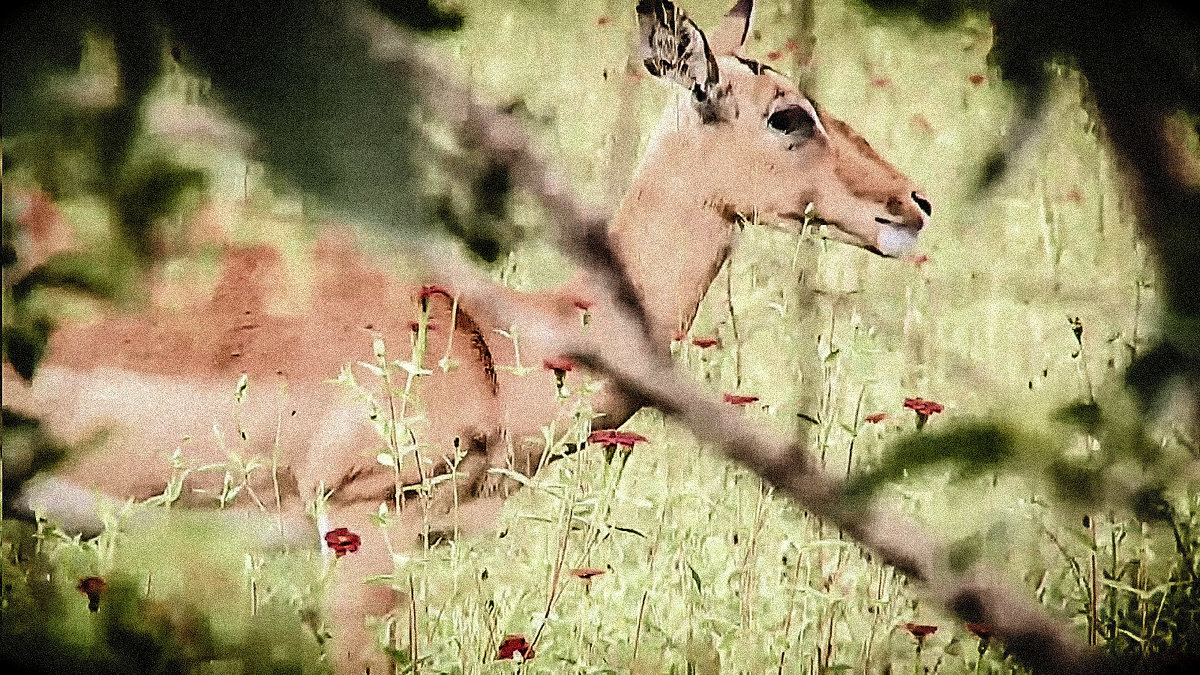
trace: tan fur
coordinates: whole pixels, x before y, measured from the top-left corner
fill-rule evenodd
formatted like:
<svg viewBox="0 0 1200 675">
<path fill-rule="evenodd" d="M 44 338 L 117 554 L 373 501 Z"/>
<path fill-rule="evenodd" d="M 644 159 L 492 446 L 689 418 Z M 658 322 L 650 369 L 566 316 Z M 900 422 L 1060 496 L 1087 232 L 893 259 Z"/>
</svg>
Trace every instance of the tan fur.
<svg viewBox="0 0 1200 675">
<path fill-rule="evenodd" d="M 367 652 L 362 616 L 388 612 L 396 603 L 391 591 L 360 584 L 363 575 L 390 572 L 392 563 L 381 532 L 369 520 L 381 502 L 392 501 L 397 477 L 374 457 L 385 444 L 369 421 L 367 408 L 330 383 L 344 363 L 373 362 L 372 338 L 382 336 L 392 358 L 407 358 L 423 294 L 369 263 L 353 246 L 325 238 L 315 254 L 316 272 L 305 311 L 280 314 L 269 303 L 270 290 L 285 277 L 279 256 L 266 248 L 230 249 L 212 300 L 173 313 L 163 310 L 65 327 L 54 335 L 49 358 L 30 387 L 21 385 L 6 371 L 3 398 L 43 415 L 52 430 L 76 441 L 102 428 L 111 432 L 107 443 L 76 458 L 60 475 L 82 487 L 96 487 L 111 496 L 144 498 L 162 491 L 171 473 L 166 459 L 177 446 L 196 463 L 225 462 L 230 451 L 271 464 L 277 451 L 278 471 L 259 470 L 248 483 L 269 511 L 279 482 L 283 510 L 297 519 L 320 489 L 332 490 L 325 528 L 348 527 L 363 537 L 361 550 L 340 560 L 332 600 L 339 670 L 353 672 L 383 656 Z M 738 44 L 717 55 L 722 86 L 736 106 L 736 117 L 703 125 L 687 100 L 667 114 L 611 226 L 612 241 L 643 298 L 656 340 L 665 347 L 675 332 L 688 330 L 698 305 L 732 245 L 735 217 L 757 218 L 794 227 L 810 202 L 854 244 L 876 246 L 882 216 L 918 230 L 926 221 L 910 197 L 918 188 L 878 156 L 850 127 L 821 112 L 824 134 L 797 150 L 764 124 L 774 105 L 808 103 L 795 86 L 769 69 L 757 74 L 730 54 Z M 432 326 L 425 366 L 436 371 L 418 382 L 416 409 L 428 421 L 417 425 L 422 452 L 434 473 L 445 472 L 456 447 L 469 451 L 460 469 L 458 513 L 446 513 L 452 500 L 439 495 L 439 520 L 473 530 L 485 527 L 504 497 L 486 472 L 495 465 L 532 473 L 540 458 L 542 426 L 569 414 L 556 395 L 554 375 L 541 367 L 547 354 L 531 335 L 521 338 L 521 363 L 537 370 L 522 377 L 505 368 L 516 365 L 512 342 L 494 332 L 510 326 L 488 324 L 488 298 L 460 298 L 461 314 L 452 322 L 449 294 L 426 293 Z M 555 291 L 533 294 L 494 289 L 539 311 L 564 331 L 589 331 L 618 340 L 608 319 L 613 313 L 583 277 Z M 191 475 L 183 497 L 192 504 L 214 504 L 221 472 Z M 605 391 L 593 403 L 603 413 L 596 426 L 618 426 L 635 410 L 628 401 Z M 419 530 L 419 509 L 409 508 L 389 536 L 392 545 L 412 546 Z M 455 324 L 451 356 L 460 367 L 445 374 L 434 365 L 446 350 Z M 249 396 L 241 406 L 233 403 L 234 386 L 243 373 L 249 375 Z M 583 327 L 576 299 L 592 301 L 590 326 Z M 408 465 L 398 481 L 408 486 L 420 481 L 416 467 Z M 361 384 L 376 381 L 362 366 L 352 367 Z M 244 490 L 237 503 L 254 506 L 254 496 Z M 583 374 L 571 371 L 568 384 L 580 383 Z M 387 400 L 376 385 L 376 400 Z"/>
</svg>

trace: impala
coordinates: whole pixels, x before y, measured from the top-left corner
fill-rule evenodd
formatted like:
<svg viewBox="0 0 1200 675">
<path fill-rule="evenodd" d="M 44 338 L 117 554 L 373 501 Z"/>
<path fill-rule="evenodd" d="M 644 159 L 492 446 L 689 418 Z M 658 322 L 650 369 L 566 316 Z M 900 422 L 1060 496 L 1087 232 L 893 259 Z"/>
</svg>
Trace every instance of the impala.
<svg viewBox="0 0 1200 675">
<path fill-rule="evenodd" d="M 331 600 L 339 668 L 351 672 L 383 654 L 370 651 L 363 615 L 387 614 L 397 602 L 390 589 L 361 584 L 363 576 L 393 569 L 383 530 L 370 522 L 382 503 L 394 504 L 398 489 L 455 470 L 435 491 L 435 510 L 478 526 L 503 498 L 488 482 L 489 467 L 532 473 L 543 457 L 542 427 L 568 417 L 552 371 L 539 366 L 555 356 L 526 335 L 516 344 L 496 331 L 512 326 L 491 324 L 487 298 L 458 294 L 452 286 L 406 287 L 326 238 L 317 253 L 317 274 L 308 314 L 283 316 L 270 312 L 271 277 L 281 262 L 267 248 L 229 251 L 222 278 L 210 300 L 188 309 L 63 327 L 54 335 L 47 359 L 29 386 L 5 375 L 4 398 L 40 413 L 51 430 L 69 439 L 81 439 L 104 427 L 109 433 L 103 445 L 86 450 L 57 474 L 57 480 L 120 498 L 144 499 L 163 492 L 174 471 L 166 459 L 177 446 L 187 460 L 201 464 L 226 462 L 231 449 L 270 468 L 249 472 L 233 503 L 278 509 L 300 520 L 318 494 L 326 501 L 319 535 L 343 526 L 362 537 L 360 549 L 339 559 Z M 610 241 L 645 306 L 651 335 L 665 348 L 676 333 L 688 330 L 744 219 L 772 222 L 797 231 L 808 214 L 827 226 L 830 236 L 884 256 L 897 256 L 913 244 L 932 212 L 929 200 L 846 124 L 827 114 L 779 73 L 742 55 L 753 3 L 740 0 L 709 37 L 666 0 L 639 2 L 640 57 L 651 74 L 682 89 L 676 104 L 667 109 L 630 188 L 609 227 Z M 415 331 L 426 342 L 427 374 L 415 379 L 408 416 L 421 412 L 425 421 L 409 423 L 398 446 L 419 438 L 419 460 L 390 465 L 378 458 L 385 442 L 370 418 L 372 407 L 330 383 L 346 363 L 376 362 L 379 339 L 393 357 L 404 355 Z M 537 311 L 560 331 L 614 331 L 613 308 L 584 275 L 556 290 L 528 294 L 497 287 L 493 292 Z M 599 427 L 617 427 L 635 411 L 636 404 L 605 388 L 592 399 Z M 224 476 L 194 470 L 184 479 L 180 502 L 214 505 Z M 395 546 L 416 542 L 421 514 L 409 507 L 397 516 L 388 538 Z M 401 403 L 378 388 L 376 414 L 394 415 Z M 245 376 L 251 394 L 234 404 L 234 385 Z M 445 354 L 460 367 L 443 371 L 432 364 Z M 357 365 L 353 371 L 360 383 L 376 381 Z"/>
</svg>

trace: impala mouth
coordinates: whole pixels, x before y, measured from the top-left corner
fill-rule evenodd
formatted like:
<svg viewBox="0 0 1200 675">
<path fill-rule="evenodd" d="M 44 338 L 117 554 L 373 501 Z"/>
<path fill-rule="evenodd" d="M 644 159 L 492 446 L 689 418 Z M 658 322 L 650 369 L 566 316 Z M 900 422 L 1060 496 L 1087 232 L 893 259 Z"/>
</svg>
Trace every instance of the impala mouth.
<svg viewBox="0 0 1200 675">
<path fill-rule="evenodd" d="M 898 258 L 912 249 L 917 242 L 917 234 L 912 229 L 898 226 L 884 219 L 876 218 L 881 226 L 877 240 L 874 244 L 859 235 L 846 230 L 837 222 L 826 220 L 814 215 L 792 214 L 783 214 L 778 226 L 784 229 L 793 231 L 791 227 L 796 227 L 824 238 L 857 247 L 884 258 Z"/>
<path fill-rule="evenodd" d="M 917 240 L 917 233 L 912 229 L 886 225 L 881 229 L 878 239 L 878 247 L 882 255 L 890 257 L 897 257 L 906 253 L 915 247 Z"/>
</svg>

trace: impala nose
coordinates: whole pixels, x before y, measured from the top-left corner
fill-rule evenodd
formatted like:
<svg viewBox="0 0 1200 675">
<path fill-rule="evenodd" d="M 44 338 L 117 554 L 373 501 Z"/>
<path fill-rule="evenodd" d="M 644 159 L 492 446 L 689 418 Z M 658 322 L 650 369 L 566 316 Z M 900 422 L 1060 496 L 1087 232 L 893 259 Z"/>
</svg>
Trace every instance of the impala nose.
<svg viewBox="0 0 1200 675">
<path fill-rule="evenodd" d="M 924 228 L 932 213 L 932 204 L 923 194 L 917 191 L 911 191 L 908 201 L 898 195 L 890 196 L 886 203 L 886 209 L 890 218 L 876 218 L 876 221 L 885 224 L 895 225 L 918 232 Z"/>
<path fill-rule="evenodd" d="M 911 198 L 916 204 L 919 210 L 927 217 L 932 217 L 932 205 L 928 198 L 919 192 L 913 191 L 911 194 Z"/>
</svg>

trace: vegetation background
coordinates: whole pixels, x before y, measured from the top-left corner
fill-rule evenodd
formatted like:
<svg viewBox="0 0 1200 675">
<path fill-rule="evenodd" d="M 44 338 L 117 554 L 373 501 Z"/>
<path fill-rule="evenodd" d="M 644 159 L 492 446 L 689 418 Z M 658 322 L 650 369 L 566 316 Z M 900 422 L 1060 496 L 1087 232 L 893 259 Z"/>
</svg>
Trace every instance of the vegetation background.
<svg viewBox="0 0 1200 675">
<path fill-rule="evenodd" d="M 988 561 L 1093 642 L 1118 655 L 1200 651 L 1197 580 L 1200 496 L 1194 471 L 1168 472 L 1200 454 L 1173 411 L 1143 429 L 1121 386 L 1125 369 L 1155 339 L 1158 317 L 1155 277 L 1080 75 L 1066 64 L 1048 68 L 1045 105 L 1001 179 L 978 192 L 978 179 L 997 148 L 1005 147 L 1020 100 L 988 61 L 993 29 L 986 14 L 971 13 L 935 28 L 911 18 L 884 17 L 852 1 L 760 2 L 747 54 L 799 79 L 824 109 L 852 124 L 882 154 L 925 187 L 936 211 L 916 257 L 890 261 L 818 238 L 751 225 L 703 304 L 691 337 L 718 337 L 719 347 L 675 343 L 678 362 L 714 390 L 759 396 L 746 417 L 810 439 L 830 473 L 864 478 L 875 495 L 958 543 L 963 554 Z M 402 554 L 387 582 L 415 592 L 417 646 L 407 645 L 407 617 L 398 617 L 397 662 L 427 672 L 885 672 L 889 669 L 1002 673 L 1018 668 L 1004 653 L 908 590 L 906 581 L 833 530 L 809 518 L 653 410 L 644 410 L 627 426 L 651 439 L 634 451 L 623 471 L 595 450 L 558 461 L 509 502 L 494 533 Z M 4 520 L 3 658 L 48 671 L 155 672 L 321 672 L 325 628 L 318 610 L 329 561 L 316 550 L 269 551 L 201 514 L 180 513 L 156 526 L 125 528 L 132 512 L 162 506 L 134 505 L 104 516 L 109 527 L 95 540 Z M 129 222 L 177 234 L 198 221 L 218 230 L 196 245 L 147 251 L 163 305 L 205 295 L 216 280 L 221 242 L 277 246 L 287 259 L 288 284 L 303 293 L 316 241 L 334 210 L 326 196 L 302 191 L 254 150 L 223 133 L 206 137 L 158 123 L 155 112 L 182 107 L 198 117 L 212 114 L 220 95 L 205 78 L 164 52 L 162 77 L 151 82 L 145 117 L 122 158 L 82 141 L 93 131 L 69 115 L 4 136 L 5 247 L 21 236 L 12 225 L 46 193 L 92 256 L 119 259 Z M 614 209 L 671 92 L 631 60 L 635 17 L 629 2 L 460 2 L 462 28 L 431 36 L 428 45 L 484 98 L 511 105 L 583 198 Z M 498 280 L 522 289 L 551 285 L 571 272 L 544 240 L 545 219 L 529 198 L 514 194 L 510 219 L 525 240 L 488 264 Z M 89 316 L 111 305 L 46 289 L 22 292 L 5 278 L 5 350 L 30 317 Z M 1094 501 L 1092 461 L 1113 464 L 1132 482 L 1154 478 L 1158 515 Z M 112 78 L 117 58 L 112 37 L 92 32 L 84 45 L 75 85 Z M 91 267 L 85 259 L 69 270 L 108 270 L 75 286 L 116 292 L 139 262 Z M 119 199 L 165 175 L 170 198 L 130 215 Z M 526 663 L 494 659 L 502 637 L 524 635 L 537 651 Z M 5 413 L 5 478 L 13 449 L 42 441 Z M 91 613 L 76 584 L 92 574 L 108 580 L 101 612 Z M 713 26 L 728 3 L 696 0 L 682 6 L 703 28 Z M 946 406 L 920 429 L 902 401 L 919 396 Z M 373 247 L 403 269 L 404 243 L 374 231 Z M 398 177 L 396 195 L 419 195 L 419 180 Z M 906 623 L 937 625 L 937 633 L 917 640 Z M 588 581 L 565 573 L 583 567 L 603 571 Z M 1148 438 L 1156 463 L 1137 461 Z"/>
</svg>

